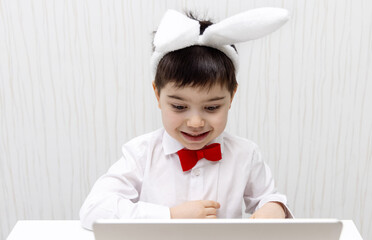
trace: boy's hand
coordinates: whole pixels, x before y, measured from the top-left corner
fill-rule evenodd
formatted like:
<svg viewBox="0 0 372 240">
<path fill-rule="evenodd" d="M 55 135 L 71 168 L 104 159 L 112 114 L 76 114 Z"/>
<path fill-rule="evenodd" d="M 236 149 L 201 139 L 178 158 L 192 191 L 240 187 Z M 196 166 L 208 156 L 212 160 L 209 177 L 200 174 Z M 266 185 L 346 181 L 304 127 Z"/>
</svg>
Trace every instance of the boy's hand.
<svg viewBox="0 0 372 240">
<path fill-rule="evenodd" d="M 196 201 L 191 201 L 185 202 L 177 206 L 170 208 L 171 217 L 172 219 L 177 218 L 217 218 L 216 214 L 218 209 L 220 208 L 220 204 L 217 202 L 210 200 L 198 200 Z"/>
<path fill-rule="evenodd" d="M 284 218 L 286 217 L 284 208 L 283 207 L 281 203 L 277 202 L 269 202 L 265 204 L 259 209 L 250 217 L 251 219 L 262 218 Z"/>
</svg>

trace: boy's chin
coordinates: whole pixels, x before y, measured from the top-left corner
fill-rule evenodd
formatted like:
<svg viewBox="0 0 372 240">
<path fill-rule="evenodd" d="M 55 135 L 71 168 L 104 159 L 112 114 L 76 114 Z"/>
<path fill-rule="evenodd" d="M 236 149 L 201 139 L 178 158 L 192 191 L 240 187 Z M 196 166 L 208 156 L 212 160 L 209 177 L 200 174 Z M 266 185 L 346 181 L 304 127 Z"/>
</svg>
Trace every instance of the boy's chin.
<svg viewBox="0 0 372 240">
<path fill-rule="evenodd" d="M 206 144 L 183 144 L 185 147 L 186 148 L 190 150 L 199 150 L 203 148 L 203 146 L 204 148 Z"/>
<path fill-rule="evenodd" d="M 206 141 L 195 143 L 182 141 L 181 143 L 186 149 L 193 150 L 199 150 L 203 148 L 207 145 L 208 145 L 208 141 Z"/>
</svg>

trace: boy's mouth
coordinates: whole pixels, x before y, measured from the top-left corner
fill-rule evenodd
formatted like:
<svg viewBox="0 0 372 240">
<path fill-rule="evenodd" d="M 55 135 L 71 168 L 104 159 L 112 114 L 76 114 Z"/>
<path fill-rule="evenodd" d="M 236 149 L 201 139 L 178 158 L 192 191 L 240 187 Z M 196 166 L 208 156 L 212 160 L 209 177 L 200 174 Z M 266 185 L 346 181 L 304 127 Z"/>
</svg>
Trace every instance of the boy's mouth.
<svg viewBox="0 0 372 240">
<path fill-rule="evenodd" d="M 210 131 L 204 132 L 205 133 L 196 134 L 192 134 L 184 132 L 181 131 L 181 132 L 184 137 L 185 138 L 190 141 L 200 141 L 206 138 L 208 135 Z"/>
</svg>

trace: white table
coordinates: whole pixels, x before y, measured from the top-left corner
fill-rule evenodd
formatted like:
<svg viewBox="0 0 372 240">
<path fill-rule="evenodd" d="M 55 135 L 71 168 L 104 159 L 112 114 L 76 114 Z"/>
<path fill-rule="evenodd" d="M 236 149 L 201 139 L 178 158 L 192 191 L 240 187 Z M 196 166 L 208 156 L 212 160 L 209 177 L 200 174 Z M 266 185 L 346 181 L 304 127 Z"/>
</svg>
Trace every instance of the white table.
<svg viewBox="0 0 372 240">
<path fill-rule="evenodd" d="M 79 220 L 66 220 L 62 221 L 56 220 L 28 220 L 26 221 L 18 221 L 14 227 L 7 240 L 21 240 L 28 239 L 49 240 L 53 239 L 54 240 L 94 240 L 93 232 L 83 229 L 80 224 Z M 340 240 L 362 240 L 362 239 L 357 229 L 352 220 L 342 220 L 343 224 L 343 228 Z"/>
</svg>

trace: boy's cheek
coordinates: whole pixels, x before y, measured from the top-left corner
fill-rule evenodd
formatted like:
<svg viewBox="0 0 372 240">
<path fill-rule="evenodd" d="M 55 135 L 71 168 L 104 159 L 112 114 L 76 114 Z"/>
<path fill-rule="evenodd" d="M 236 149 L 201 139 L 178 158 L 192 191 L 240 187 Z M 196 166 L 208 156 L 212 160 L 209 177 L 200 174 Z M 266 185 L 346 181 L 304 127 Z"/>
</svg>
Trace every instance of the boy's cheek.
<svg viewBox="0 0 372 240">
<path fill-rule="evenodd" d="M 217 123 L 222 123 L 227 121 L 228 115 L 228 111 L 221 111 L 220 113 L 215 116 L 214 115 L 213 121 Z"/>
<path fill-rule="evenodd" d="M 224 129 L 227 123 L 227 114 L 222 113 L 217 115 L 212 119 L 210 119 L 210 124 L 214 126 L 215 128 Z"/>
<path fill-rule="evenodd" d="M 163 111 L 162 114 L 164 124 L 171 125 L 175 125 L 179 124 L 180 121 L 182 121 L 182 117 L 178 114 L 171 111 Z"/>
</svg>

